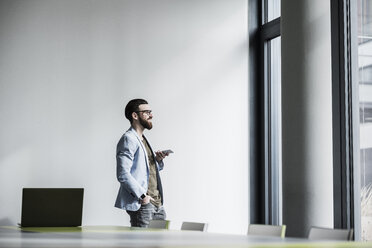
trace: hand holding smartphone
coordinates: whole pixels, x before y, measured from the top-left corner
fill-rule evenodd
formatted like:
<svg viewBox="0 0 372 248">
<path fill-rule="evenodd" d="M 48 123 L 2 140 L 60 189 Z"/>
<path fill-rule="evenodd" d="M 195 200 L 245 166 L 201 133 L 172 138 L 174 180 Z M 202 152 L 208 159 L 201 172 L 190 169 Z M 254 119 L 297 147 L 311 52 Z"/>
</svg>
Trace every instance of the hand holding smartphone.
<svg viewBox="0 0 372 248">
<path fill-rule="evenodd" d="M 166 149 L 168 150 L 162 150 L 161 152 L 167 155 L 171 154 L 169 153 L 175 153 L 170 149 Z"/>
<path fill-rule="evenodd" d="M 155 159 L 159 162 L 160 162 L 167 156 L 171 153 L 175 153 L 172 150 L 168 149 L 166 150 L 164 150 L 155 152 L 156 155 Z"/>
</svg>

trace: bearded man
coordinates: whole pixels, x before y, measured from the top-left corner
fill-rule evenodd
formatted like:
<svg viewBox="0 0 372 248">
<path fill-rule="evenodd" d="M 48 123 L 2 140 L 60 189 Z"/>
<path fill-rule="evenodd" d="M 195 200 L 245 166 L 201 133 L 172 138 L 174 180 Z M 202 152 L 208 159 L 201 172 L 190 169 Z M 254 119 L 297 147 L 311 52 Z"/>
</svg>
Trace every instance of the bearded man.
<svg viewBox="0 0 372 248">
<path fill-rule="evenodd" d="M 131 127 L 127 130 L 118 142 L 116 155 L 117 163 L 117 176 L 120 186 L 115 205 L 115 207 L 126 210 L 130 217 L 130 222 L 132 227 L 147 227 L 151 219 L 165 220 L 166 214 L 163 205 L 163 194 L 159 171 L 163 169 L 164 165 L 163 160 L 169 154 L 161 151 L 154 152 L 143 133 L 145 129 L 152 130 L 152 111 L 147 101 L 143 99 L 134 99 L 129 101 L 125 108 L 125 116 L 130 122 Z"/>
</svg>

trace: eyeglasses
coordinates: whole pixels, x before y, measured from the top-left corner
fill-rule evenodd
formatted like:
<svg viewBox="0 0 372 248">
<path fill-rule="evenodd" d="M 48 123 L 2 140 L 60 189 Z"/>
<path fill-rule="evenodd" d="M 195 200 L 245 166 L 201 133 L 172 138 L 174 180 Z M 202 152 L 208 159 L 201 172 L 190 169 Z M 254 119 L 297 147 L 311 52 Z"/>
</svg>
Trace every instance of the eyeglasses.
<svg viewBox="0 0 372 248">
<path fill-rule="evenodd" d="M 136 111 L 136 113 L 140 113 L 141 112 L 147 115 L 152 115 L 152 110 L 144 110 L 140 111 Z"/>
</svg>

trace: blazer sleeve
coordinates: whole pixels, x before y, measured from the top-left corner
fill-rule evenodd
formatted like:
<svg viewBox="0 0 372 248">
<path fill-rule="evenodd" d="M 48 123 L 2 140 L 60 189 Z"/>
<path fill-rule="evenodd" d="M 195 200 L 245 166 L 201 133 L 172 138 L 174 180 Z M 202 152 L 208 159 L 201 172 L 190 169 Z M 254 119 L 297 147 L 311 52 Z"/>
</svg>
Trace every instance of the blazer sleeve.
<svg viewBox="0 0 372 248">
<path fill-rule="evenodd" d="M 141 195 L 146 193 L 146 191 L 138 182 L 132 175 L 130 172 L 133 165 L 135 153 L 139 149 L 139 145 L 134 138 L 130 137 L 131 136 L 124 135 L 120 140 L 117 146 L 117 152 L 116 156 L 117 162 L 117 179 L 122 185 L 133 197 L 140 198 Z"/>
<path fill-rule="evenodd" d="M 162 170 L 163 170 L 164 166 L 164 162 L 163 161 L 159 162 L 158 162 L 155 160 L 158 167 L 159 171 Z"/>
</svg>

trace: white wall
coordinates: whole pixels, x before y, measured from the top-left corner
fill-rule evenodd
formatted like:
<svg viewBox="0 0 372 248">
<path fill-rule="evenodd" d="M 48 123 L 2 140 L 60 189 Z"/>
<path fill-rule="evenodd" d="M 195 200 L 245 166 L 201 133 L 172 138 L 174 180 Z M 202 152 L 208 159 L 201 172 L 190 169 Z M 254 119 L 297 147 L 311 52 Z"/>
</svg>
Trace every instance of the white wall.
<svg viewBox="0 0 372 248">
<path fill-rule="evenodd" d="M 282 137 L 283 147 L 282 152 L 283 162 L 283 223 L 287 225 L 287 236 L 299 236 L 306 237 L 311 226 L 333 227 L 333 186 L 332 109 L 331 62 L 330 1 L 318 0 L 304 0 L 300 1 L 282 0 L 281 30 L 282 58 Z"/>
<path fill-rule="evenodd" d="M 173 228 L 178 228 L 182 220 L 210 222 L 210 232 L 246 233 L 248 220 L 248 157 L 247 0 L 186 1 L 182 0 L 108 0 L 102 1 L 2 0 L 0 6 L 0 225 L 14 225 L 20 221 L 22 187 L 85 187 L 83 225 L 130 225 L 126 212 L 113 207 L 119 185 L 115 176 L 115 152 L 117 141 L 129 125 L 123 116 L 123 108 L 130 99 L 140 97 L 147 99 L 154 110 L 154 129 L 146 133 L 155 149 L 172 148 L 175 152 L 167 160 L 162 176 L 165 193 L 165 206 Z"/>
</svg>

